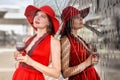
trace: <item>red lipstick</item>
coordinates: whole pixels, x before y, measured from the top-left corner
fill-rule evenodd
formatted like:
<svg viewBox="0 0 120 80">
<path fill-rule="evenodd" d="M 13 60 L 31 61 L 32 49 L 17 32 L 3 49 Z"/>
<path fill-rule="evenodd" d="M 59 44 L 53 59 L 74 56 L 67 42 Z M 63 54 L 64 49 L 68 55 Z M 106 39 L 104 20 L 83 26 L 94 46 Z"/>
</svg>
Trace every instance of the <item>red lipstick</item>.
<svg viewBox="0 0 120 80">
<path fill-rule="evenodd" d="M 40 22 L 36 21 L 35 22 L 36 24 L 40 24 Z"/>
</svg>

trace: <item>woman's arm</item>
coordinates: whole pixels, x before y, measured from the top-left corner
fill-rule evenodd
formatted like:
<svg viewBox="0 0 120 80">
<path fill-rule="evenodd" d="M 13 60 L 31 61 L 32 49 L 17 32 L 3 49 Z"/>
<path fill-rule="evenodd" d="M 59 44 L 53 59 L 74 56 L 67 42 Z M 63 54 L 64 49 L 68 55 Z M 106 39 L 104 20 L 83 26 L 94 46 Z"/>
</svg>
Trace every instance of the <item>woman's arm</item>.
<svg viewBox="0 0 120 80">
<path fill-rule="evenodd" d="M 20 62 L 24 62 L 27 63 L 27 64 L 32 66 L 39 71 L 46 75 L 56 78 L 58 78 L 60 74 L 61 68 L 60 55 L 61 49 L 60 48 L 60 44 L 59 40 L 56 39 L 52 37 L 51 40 L 51 53 L 52 67 L 49 67 L 41 64 L 32 59 L 27 55 L 25 56 L 21 56 L 21 55 L 18 57 L 17 58 Z"/>
<path fill-rule="evenodd" d="M 61 39 L 62 53 L 62 62 L 61 66 L 62 64 L 62 69 L 63 77 L 66 78 L 77 74 L 81 72 L 87 68 L 87 67 L 91 65 L 91 56 L 85 61 L 82 63 L 76 66 L 70 67 L 69 66 L 70 50 L 70 43 L 67 37 L 65 37 Z"/>
</svg>

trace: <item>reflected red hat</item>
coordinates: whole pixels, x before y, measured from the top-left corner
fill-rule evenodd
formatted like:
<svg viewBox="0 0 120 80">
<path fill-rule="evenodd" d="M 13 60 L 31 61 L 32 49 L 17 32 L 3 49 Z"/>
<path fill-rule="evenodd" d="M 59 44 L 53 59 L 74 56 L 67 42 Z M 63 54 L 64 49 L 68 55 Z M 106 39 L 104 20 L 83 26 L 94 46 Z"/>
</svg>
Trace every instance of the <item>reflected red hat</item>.
<svg viewBox="0 0 120 80">
<path fill-rule="evenodd" d="M 63 33 L 65 28 L 66 22 L 72 17 L 78 14 L 80 14 L 82 18 L 84 18 L 88 15 L 90 7 L 84 8 L 86 9 L 79 10 L 71 6 L 67 6 L 67 7 L 63 9 L 61 16 L 62 22 L 63 20 L 62 33 Z"/>
<path fill-rule="evenodd" d="M 49 6 L 47 5 L 43 6 L 39 8 L 36 7 L 32 5 L 28 5 L 26 9 L 24 14 L 26 17 L 28 21 L 36 31 L 37 29 L 38 28 L 34 27 L 33 22 L 34 16 L 37 10 L 38 11 L 39 10 L 44 12 L 48 15 L 49 15 L 52 21 L 55 33 L 58 31 L 59 25 L 59 21 L 56 19 L 54 10 Z"/>
</svg>

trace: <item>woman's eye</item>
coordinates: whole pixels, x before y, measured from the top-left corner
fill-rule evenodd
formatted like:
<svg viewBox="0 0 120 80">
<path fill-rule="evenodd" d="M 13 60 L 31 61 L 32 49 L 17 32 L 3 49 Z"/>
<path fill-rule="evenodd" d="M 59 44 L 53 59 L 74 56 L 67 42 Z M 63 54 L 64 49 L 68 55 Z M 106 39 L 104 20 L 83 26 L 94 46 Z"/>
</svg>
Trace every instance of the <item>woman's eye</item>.
<svg viewBox="0 0 120 80">
<path fill-rule="evenodd" d="M 75 16 L 72 18 L 76 19 L 81 18 L 79 16 Z"/>
<path fill-rule="evenodd" d="M 40 16 L 43 18 L 45 18 L 45 16 L 43 15 Z"/>
</svg>

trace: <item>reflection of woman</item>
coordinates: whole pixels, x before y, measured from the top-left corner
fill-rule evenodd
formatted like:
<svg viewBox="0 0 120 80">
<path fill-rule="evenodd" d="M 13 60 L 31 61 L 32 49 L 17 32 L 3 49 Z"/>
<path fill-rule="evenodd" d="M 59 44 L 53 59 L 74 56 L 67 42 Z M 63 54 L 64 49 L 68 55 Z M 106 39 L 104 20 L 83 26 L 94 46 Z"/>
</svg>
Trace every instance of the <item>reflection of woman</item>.
<svg viewBox="0 0 120 80">
<path fill-rule="evenodd" d="M 57 31 L 59 26 L 59 22 L 58 21 L 55 17 L 55 14 L 52 8 L 46 5 L 39 8 L 37 8 L 31 5 L 30 5 L 26 8 L 25 15 L 26 16 L 28 21 L 37 32 L 37 33 L 26 40 L 26 47 L 24 52 L 27 55 L 23 56 L 17 51 L 14 53 L 16 54 L 15 57 L 18 61 L 19 63 L 19 65 L 14 74 L 12 80 L 45 80 L 43 74 L 56 78 L 58 78 L 60 74 L 61 69 L 60 54 L 60 44 L 59 40 L 55 39 L 53 36 Z M 52 62 L 52 67 L 48 67 L 51 61 Z"/>
<path fill-rule="evenodd" d="M 89 54 L 87 49 L 89 49 L 88 45 L 86 43 L 81 37 L 77 35 L 77 30 L 82 28 L 83 26 L 83 18 L 86 17 L 89 11 L 89 8 L 84 9 L 80 11 L 75 8 L 71 6 L 69 6 L 65 8 L 62 12 L 61 18 L 62 18 L 63 23 L 61 43 L 62 49 L 62 73 L 64 78 L 69 78 L 69 80 L 100 80 L 100 79 L 94 67 L 92 66 L 98 63 L 98 56 L 94 56 Z"/>
</svg>

